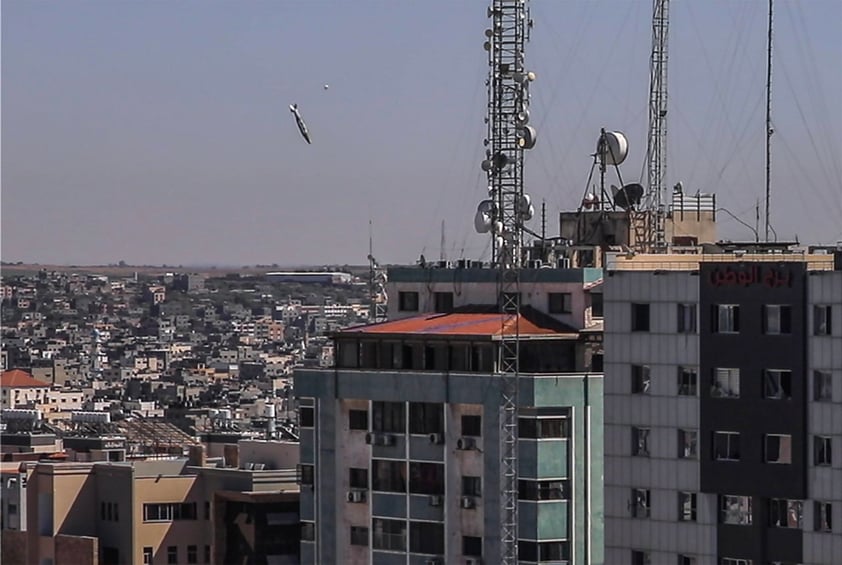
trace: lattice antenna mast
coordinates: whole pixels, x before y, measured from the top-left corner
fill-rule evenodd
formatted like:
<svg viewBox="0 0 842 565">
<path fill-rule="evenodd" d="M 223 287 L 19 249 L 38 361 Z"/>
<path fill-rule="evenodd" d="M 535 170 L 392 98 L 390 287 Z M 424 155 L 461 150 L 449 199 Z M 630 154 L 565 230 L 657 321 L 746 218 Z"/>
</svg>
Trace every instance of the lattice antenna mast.
<svg viewBox="0 0 842 565">
<path fill-rule="evenodd" d="M 662 228 L 664 205 L 664 183 L 666 175 L 667 157 L 668 66 L 669 0 L 653 0 L 652 37 L 652 46 L 650 62 L 649 125 L 647 154 L 648 166 L 648 190 L 645 201 L 645 207 L 650 213 L 651 222 L 650 235 L 650 245 L 659 248 L 664 246 L 664 233 Z"/>
<path fill-rule="evenodd" d="M 481 167 L 487 173 L 489 198 L 479 204 L 475 220 L 476 231 L 492 235 L 492 263 L 498 270 L 498 289 L 503 329 L 497 368 L 502 390 L 500 418 L 501 488 L 501 563 L 513 565 L 517 563 L 517 517 L 518 509 L 517 442 L 518 387 L 519 359 L 520 269 L 524 260 L 524 223 L 535 214 L 531 199 L 523 190 L 523 151 L 535 146 L 537 132 L 529 123 L 529 85 L 536 75 L 526 69 L 524 57 L 525 47 L 532 24 L 526 0 L 493 0 L 487 13 L 490 23 L 484 47 L 488 54 L 489 75 L 486 83 L 488 91 L 486 153 Z"/>
</svg>

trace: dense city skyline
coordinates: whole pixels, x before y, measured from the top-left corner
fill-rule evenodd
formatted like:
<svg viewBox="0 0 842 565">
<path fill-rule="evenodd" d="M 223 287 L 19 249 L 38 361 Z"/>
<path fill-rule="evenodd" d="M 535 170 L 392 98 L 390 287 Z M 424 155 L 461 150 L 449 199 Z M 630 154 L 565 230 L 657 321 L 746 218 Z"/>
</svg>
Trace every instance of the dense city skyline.
<svg viewBox="0 0 842 565">
<path fill-rule="evenodd" d="M 486 57 L 482 48 L 485 2 L 435 3 L 242 3 L 202 2 L 114 4 L 105 2 L 3 3 L 2 259 L 64 264 L 247 264 L 364 263 L 372 219 L 375 254 L 382 262 L 412 262 L 420 255 L 439 256 L 441 220 L 446 222 L 446 251 L 449 257 L 487 258 L 486 238 L 473 233 L 473 213 L 486 188 L 479 166 L 483 153 Z M 526 60 L 539 76 L 532 89 L 539 143 L 526 159 L 527 192 L 547 204 L 547 233 L 556 233 L 558 211 L 575 208 L 583 194 L 599 127 L 625 131 L 631 146 L 623 177 L 637 181 L 644 168 L 651 2 L 533 2 L 535 25 Z M 718 204 L 751 225 L 764 192 L 766 2 L 674 3 L 670 31 L 670 100 L 667 187 L 681 180 L 687 191 L 717 192 Z M 831 0 L 806 3 L 776 2 L 773 105 L 772 224 L 780 238 L 827 244 L 842 239 L 842 113 L 833 102 L 842 91 L 841 3 Z M 721 238 L 754 239 L 751 231 L 724 214 L 719 217 Z M 287 106 L 298 102 L 314 144 L 303 143 Z"/>
</svg>

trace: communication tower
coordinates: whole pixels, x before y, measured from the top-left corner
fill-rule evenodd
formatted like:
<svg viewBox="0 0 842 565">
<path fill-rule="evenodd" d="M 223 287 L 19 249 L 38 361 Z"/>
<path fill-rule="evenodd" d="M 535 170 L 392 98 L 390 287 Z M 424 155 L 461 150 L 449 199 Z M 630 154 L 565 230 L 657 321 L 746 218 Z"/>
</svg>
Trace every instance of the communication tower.
<svg viewBox="0 0 842 565">
<path fill-rule="evenodd" d="M 491 26 L 485 30 L 484 49 L 488 52 L 487 107 L 487 134 L 485 140 L 486 154 L 481 166 L 488 179 L 488 198 L 479 203 L 474 224 L 478 232 L 491 234 L 492 263 L 498 270 L 498 294 L 503 323 L 514 318 L 514 331 L 503 332 L 497 370 L 501 379 L 502 391 L 500 420 L 501 484 L 501 563 L 517 564 L 517 516 L 518 512 L 517 445 L 519 352 L 520 270 L 524 261 L 524 223 L 533 217 L 534 211 L 530 196 L 523 191 L 523 170 L 524 150 L 534 147 L 537 136 L 535 128 L 530 125 L 529 85 L 537 77 L 525 67 L 524 50 L 532 25 L 527 0 L 494 0 L 486 12 Z"/>
<path fill-rule="evenodd" d="M 663 197 L 667 158 L 668 67 L 669 0 L 653 0 L 652 33 L 652 46 L 650 64 L 649 121 L 647 156 L 648 175 L 647 192 L 644 202 L 643 216 L 638 223 L 641 228 L 640 247 L 647 251 L 663 251 L 666 245 L 664 234 L 664 219 L 665 215 Z"/>
</svg>

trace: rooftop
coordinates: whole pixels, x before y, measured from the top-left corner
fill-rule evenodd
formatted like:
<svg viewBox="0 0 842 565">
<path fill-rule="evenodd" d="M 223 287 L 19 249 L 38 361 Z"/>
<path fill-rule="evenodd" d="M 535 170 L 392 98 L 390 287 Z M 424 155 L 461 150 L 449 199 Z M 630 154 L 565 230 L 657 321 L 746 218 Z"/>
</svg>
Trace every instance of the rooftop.
<svg viewBox="0 0 842 565">
<path fill-rule="evenodd" d="M 351 334 L 382 335 L 426 335 L 499 337 L 514 335 L 516 330 L 520 337 L 560 337 L 567 336 L 575 338 L 578 334 L 576 330 L 530 308 L 524 308 L 520 315 L 496 313 L 473 313 L 460 312 L 428 314 L 370 325 L 348 328 L 340 332 L 340 336 Z"/>
<path fill-rule="evenodd" d="M 15 369 L 13 370 L 4 371 L 0 377 L 0 385 L 4 388 L 36 388 L 49 388 L 51 384 L 34 378 L 28 373 L 22 370 Z"/>
<path fill-rule="evenodd" d="M 651 271 L 658 270 L 681 271 L 693 271 L 698 270 L 701 263 L 720 263 L 753 262 L 773 263 L 792 262 L 806 263 L 807 271 L 829 271 L 834 270 L 834 254 L 784 253 L 735 253 L 663 254 L 626 254 L 622 253 L 610 254 L 606 261 L 608 271 Z"/>
</svg>

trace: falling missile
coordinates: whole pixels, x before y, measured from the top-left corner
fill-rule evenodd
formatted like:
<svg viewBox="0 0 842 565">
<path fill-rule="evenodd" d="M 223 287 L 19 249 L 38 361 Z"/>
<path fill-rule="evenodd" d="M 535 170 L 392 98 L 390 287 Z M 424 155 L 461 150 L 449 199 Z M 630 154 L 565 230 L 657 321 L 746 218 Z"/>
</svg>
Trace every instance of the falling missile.
<svg viewBox="0 0 842 565">
<path fill-rule="evenodd" d="M 302 118 L 299 112 L 297 104 L 293 104 L 289 106 L 289 107 L 295 118 L 296 123 L 299 130 L 301 134 L 307 143 L 311 145 L 311 139 L 307 127 Z"/>
</svg>

